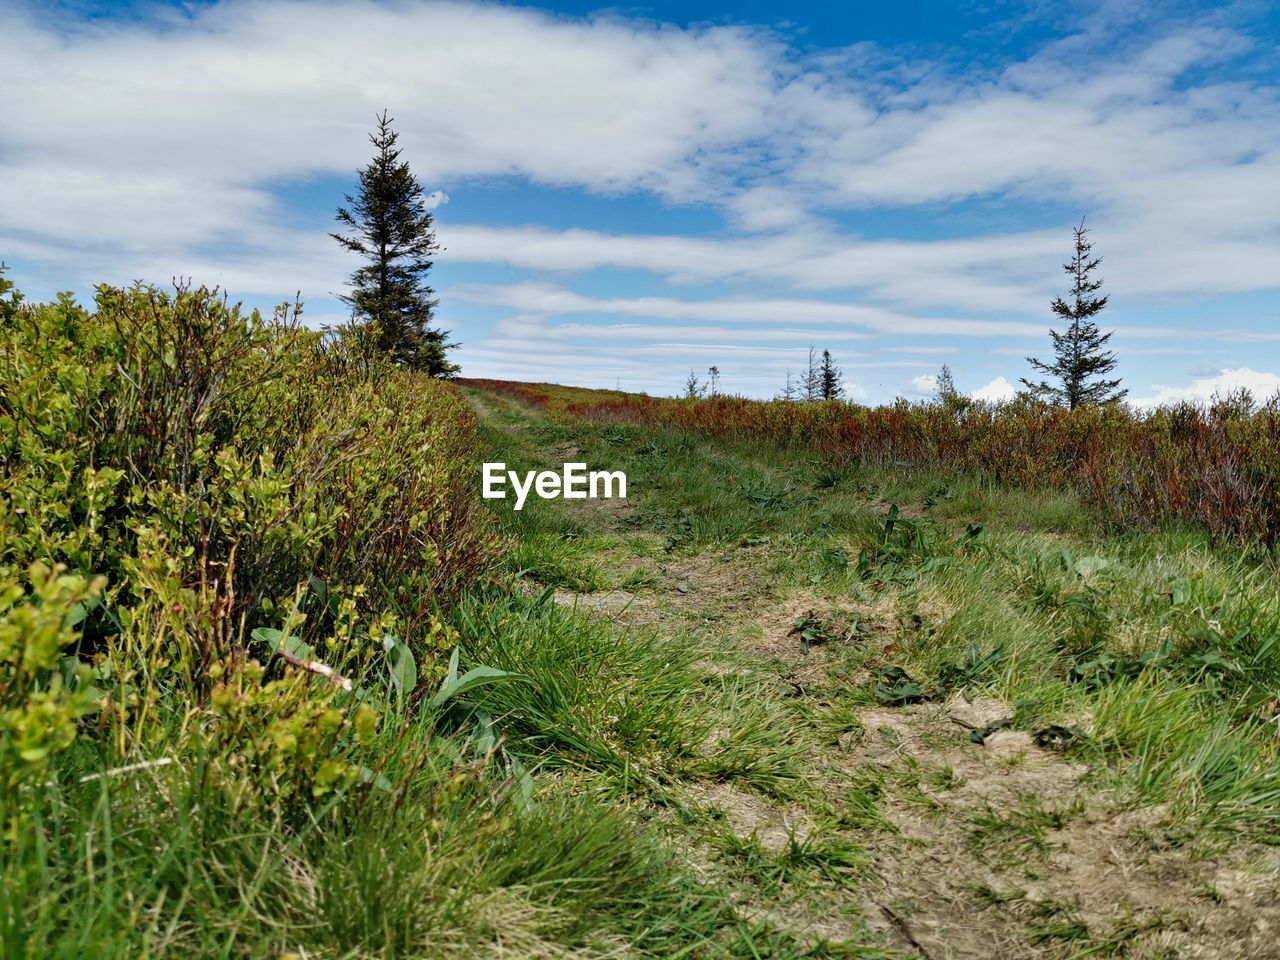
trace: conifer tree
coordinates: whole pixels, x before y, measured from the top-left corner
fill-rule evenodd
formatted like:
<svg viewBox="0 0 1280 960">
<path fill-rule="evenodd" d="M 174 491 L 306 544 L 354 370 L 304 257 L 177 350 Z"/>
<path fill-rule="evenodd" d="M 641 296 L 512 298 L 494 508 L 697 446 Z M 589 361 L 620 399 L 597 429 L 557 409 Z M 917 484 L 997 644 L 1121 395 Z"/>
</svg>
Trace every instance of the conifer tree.
<svg viewBox="0 0 1280 960">
<path fill-rule="evenodd" d="M 432 265 L 431 256 L 439 251 L 432 227 L 432 214 L 422 205 L 422 189 L 406 162 L 401 162 L 397 133 L 391 129 L 392 120 L 385 110 L 377 119 L 377 131 L 368 137 L 376 152 L 370 164 L 358 172 L 359 195 L 345 197 L 348 207 L 339 207 L 335 219 L 350 229 L 349 235 L 331 234 L 345 249 L 363 256 L 367 262 L 351 275 L 351 293 L 340 298 L 352 308 L 354 319 L 369 325 L 375 343 L 399 363 L 438 376 L 453 374 L 459 368 L 446 360 L 446 350 L 457 346 L 448 342 L 448 332 L 430 327 L 436 302 L 424 277 Z"/>
<path fill-rule="evenodd" d="M 696 399 L 702 396 L 703 390 L 695 371 L 691 369 L 685 385 L 685 397 L 689 399 Z"/>
<path fill-rule="evenodd" d="M 840 399 L 843 389 L 841 385 L 841 370 L 835 366 L 830 350 L 823 350 L 822 359 L 819 375 L 819 395 L 822 400 L 835 400 Z"/>
<path fill-rule="evenodd" d="M 945 402 L 952 401 L 959 396 L 950 366 L 943 363 L 936 378 L 936 394 L 939 400 Z"/>
<path fill-rule="evenodd" d="M 806 371 L 801 379 L 800 390 L 803 399 L 807 402 L 812 402 L 821 398 L 821 372 L 815 348 L 811 346 L 809 351 Z"/>
<path fill-rule="evenodd" d="M 711 365 L 708 370 L 708 395 L 712 397 L 720 396 L 719 389 L 720 371 L 717 365 Z"/>
<path fill-rule="evenodd" d="M 783 389 L 774 399 L 786 402 L 794 402 L 797 398 L 798 391 L 790 368 L 787 368 L 785 385 Z"/>
<path fill-rule="evenodd" d="M 1035 395 L 1073 410 L 1080 406 L 1118 401 L 1127 395 L 1127 390 L 1117 389 L 1121 381 L 1103 379 L 1116 365 L 1115 354 L 1105 348 L 1113 332 L 1101 333 L 1093 319 L 1105 308 L 1109 298 L 1092 296 L 1102 285 L 1102 279 L 1093 279 L 1091 275 L 1101 262 L 1101 258 L 1091 257 L 1092 244 L 1087 239 L 1083 220 L 1074 230 L 1074 257 L 1063 268 L 1073 280 L 1068 301 L 1058 296 L 1050 303 L 1054 314 L 1070 324 L 1062 334 L 1050 329 L 1055 358 L 1050 364 L 1031 357 L 1026 358 L 1037 370 L 1057 380 L 1057 385 L 1045 380 L 1034 382 L 1022 377 L 1021 382 Z"/>
</svg>

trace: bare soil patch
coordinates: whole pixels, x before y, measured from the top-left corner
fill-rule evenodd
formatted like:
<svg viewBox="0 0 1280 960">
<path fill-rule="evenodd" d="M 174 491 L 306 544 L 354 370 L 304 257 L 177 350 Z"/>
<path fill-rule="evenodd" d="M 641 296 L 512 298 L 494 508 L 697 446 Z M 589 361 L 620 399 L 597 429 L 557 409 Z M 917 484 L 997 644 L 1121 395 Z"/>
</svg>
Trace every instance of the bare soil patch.
<svg viewBox="0 0 1280 960">
<path fill-rule="evenodd" d="M 1244 844 L 1215 859 L 1201 859 L 1173 842 L 1168 810 L 1130 808 L 1089 780 L 1089 770 L 1037 745 L 1025 731 L 997 730 L 981 746 L 969 741 L 967 730 L 1013 712 L 998 700 L 959 701 L 866 710 L 861 715 L 865 733 L 850 745 L 846 761 L 854 771 L 877 765 L 901 788 L 887 792 L 883 813 L 893 828 L 873 844 L 876 864 L 865 907 L 869 925 L 928 958 L 1007 958 L 1112 956 L 1239 960 L 1280 957 L 1280 859 L 1272 848 Z"/>
<path fill-rule="evenodd" d="M 784 664 L 790 676 L 803 684 L 825 679 L 829 668 L 842 659 L 849 646 L 882 643 L 892 621 L 887 608 L 848 599 L 836 602 L 803 592 L 769 605 L 755 618 L 755 631 L 744 640 L 744 649 L 753 655 Z"/>
</svg>

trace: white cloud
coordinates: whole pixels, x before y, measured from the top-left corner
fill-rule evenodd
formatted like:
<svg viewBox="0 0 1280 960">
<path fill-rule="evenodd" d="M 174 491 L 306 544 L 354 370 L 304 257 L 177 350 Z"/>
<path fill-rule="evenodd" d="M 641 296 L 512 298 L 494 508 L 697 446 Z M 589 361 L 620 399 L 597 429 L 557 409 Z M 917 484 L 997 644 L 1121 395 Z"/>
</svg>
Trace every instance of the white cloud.
<svg viewBox="0 0 1280 960">
<path fill-rule="evenodd" d="M 842 393 L 844 399 L 858 403 L 867 403 L 870 397 L 869 392 L 863 386 L 856 382 L 846 380 L 842 385 Z"/>
<path fill-rule="evenodd" d="M 978 389 L 970 393 L 970 397 L 979 401 L 995 403 L 1005 402 L 1012 399 L 1017 391 L 1004 377 L 1000 376 Z"/>
<path fill-rule="evenodd" d="M 931 374 L 916 376 L 910 381 L 911 391 L 914 395 L 925 396 L 930 396 L 937 393 L 938 385 L 938 376 Z"/>
<path fill-rule="evenodd" d="M 510 228 L 455 224 L 441 226 L 441 236 L 452 258 L 465 262 L 500 263 L 528 269 L 576 272 L 605 267 L 648 270 L 678 284 L 753 279 L 777 280 L 801 290 L 865 290 L 870 296 L 908 308 L 938 308 L 990 311 L 1045 311 L 1046 294 L 1041 290 L 1047 273 L 1057 284 L 1056 264 L 1070 235 L 1064 230 L 931 242 L 881 241 L 867 242 L 810 226 L 783 234 L 722 239 L 660 235 L 612 234 L 584 229 L 558 230 L 532 226 Z"/>
<path fill-rule="evenodd" d="M 1272 373 L 1256 371 L 1245 366 L 1233 369 L 1225 369 L 1213 375 L 1198 377 L 1187 386 L 1177 387 L 1153 384 L 1151 396 L 1130 400 L 1136 407 L 1151 407 L 1183 401 L 1204 402 L 1241 390 L 1248 390 L 1256 400 L 1266 400 L 1280 392 L 1280 376 Z"/>
<path fill-rule="evenodd" d="M 1056 289 L 1066 226 L 932 242 L 863 240 L 822 228 L 814 216 L 832 208 L 928 204 L 1005 195 L 1090 209 L 1110 272 L 1130 296 L 1192 296 L 1272 288 L 1280 252 L 1280 108 L 1274 88 L 1207 82 L 1186 72 L 1245 48 L 1246 40 L 1222 29 L 1177 24 L 1103 55 L 1091 52 L 1088 37 L 1072 36 L 1001 72 L 958 73 L 941 63 L 895 61 L 869 44 L 805 54 L 763 31 L 740 27 L 677 28 L 614 16 L 574 19 L 517 7 L 454 2 L 399 4 L 222 1 L 162 23 L 94 21 L 60 33 L 9 5 L 0 9 L 7 54 L 0 62 L 6 105 L 0 176 L 9 188 L 0 226 L 32 261 L 55 263 L 82 257 L 134 275 L 140 254 L 162 277 L 213 244 L 276 257 L 306 272 L 269 185 L 318 174 L 348 175 L 366 159 L 365 133 L 375 112 L 389 106 L 416 170 L 427 183 L 511 176 L 604 192 L 644 189 L 677 201 L 719 204 L 739 229 L 770 235 L 713 239 L 608 237 L 586 231 L 504 230 L 442 225 L 449 257 L 576 271 L 607 264 L 652 270 L 679 282 L 772 277 L 800 289 L 857 289 L 902 309 L 1041 310 L 1046 289 Z M 336 288 L 343 276 L 328 258 L 325 289 Z"/>
<path fill-rule="evenodd" d="M 688 300 L 666 297 L 620 298 L 597 298 L 579 294 L 566 288 L 538 281 L 514 284 L 459 284 L 448 289 L 451 297 L 471 304 L 512 307 L 525 314 L 548 316 L 586 314 L 672 320 L 688 320 L 739 325 L 760 324 L 818 325 L 859 329 L 840 333 L 844 338 L 865 338 L 873 333 L 907 335 L 998 336 L 1043 335 L 1043 325 L 1014 321 L 968 318 L 922 317 L 868 305 L 817 300 L 738 297 Z"/>
<path fill-rule="evenodd" d="M 542 316 L 526 314 L 502 318 L 494 324 L 488 340 L 508 338 L 513 342 L 556 341 L 562 351 L 566 341 L 642 345 L 654 344 L 731 343 L 744 347 L 773 349 L 778 346 L 798 348 L 801 344 L 820 341 L 829 345 L 861 341 L 866 335 L 841 331 L 787 327 L 749 328 L 727 328 L 723 326 L 658 323 L 613 323 L 609 324 L 547 323 Z M 866 354 L 841 349 L 842 356 L 858 357 Z"/>
<path fill-rule="evenodd" d="M 486 339 L 461 332 L 468 363 L 514 371 L 532 363 L 511 355 L 527 346 L 549 365 L 556 350 L 635 378 L 685 351 L 692 361 L 742 355 L 738 381 L 771 393 L 797 342 L 867 343 L 886 338 L 1044 337 L 1047 296 L 1061 292 L 1071 220 L 1028 212 L 1021 228 L 983 214 L 1043 204 L 1087 212 L 1116 304 L 1274 289 L 1280 240 L 1280 94 L 1259 81 L 1215 82 L 1206 67 L 1247 50 L 1241 35 L 1183 21 L 1152 27 L 1136 40 L 1100 43 L 1097 29 L 1048 44 L 1034 58 L 996 70 L 896 57 L 870 44 L 807 52 L 776 34 L 741 26 L 677 27 L 615 15 L 573 18 L 516 6 L 457 2 L 375 4 L 362 0 L 222 0 L 155 20 L 47 21 L 0 0 L 0 87 L 6 95 L 0 135 L 0 229 L 7 254 L 61 285 L 189 275 L 242 296 L 323 298 L 344 286 L 352 263 L 322 232 L 300 229 L 273 189 L 319 176 L 349 176 L 368 159 L 366 134 L 375 113 L 389 108 L 432 210 L 476 184 L 531 182 L 613 195 L 635 191 L 724 213 L 726 232 L 707 236 L 645 235 L 540 226 L 436 223 L 446 259 L 553 274 L 567 286 L 575 273 L 602 268 L 646 271 L 674 285 L 742 284 L 707 298 L 585 296 L 557 283 L 465 284 L 440 291 L 445 313 L 467 303 L 508 308 L 523 318 L 499 321 Z M 970 201 L 943 240 L 869 239 L 859 229 L 864 210 L 909 208 L 922 221 Z M 1197 328 L 1116 326 L 1127 356 L 1134 341 L 1276 340 L 1280 333 L 1232 320 Z M 1002 376 L 974 393 L 1004 397 L 1014 390 Z M 1153 394 L 1180 395 L 1231 372 Z M 897 390 L 889 375 L 858 390 Z M 956 347 L 938 344 L 887 349 L 946 352 Z M 609 326 L 556 320 L 607 317 Z M 864 357 L 849 366 L 893 368 Z"/>
<path fill-rule="evenodd" d="M 83 250 L 131 267 L 139 251 L 162 251 L 161 259 L 183 264 L 193 251 L 218 243 L 257 249 L 280 237 L 281 209 L 271 192 L 272 183 L 320 175 L 349 175 L 367 160 L 366 134 L 376 112 L 390 108 L 406 155 L 423 181 L 515 175 L 543 183 L 609 191 L 646 188 L 674 198 L 719 195 L 732 147 L 760 135 L 773 77 L 773 49 L 745 28 L 665 29 L 617 18 L 574 20 L 516 7 L 455 2 L 377 5 L 346 0 L 316 5 L 274 0 L 253 3 L 224 0 L 167 23 L 92 21 L 60 34 L 11 5 L 0 6 L 0 34 L 5 37 L 0 83 L 5 92 L 5 124 L 0 136 L 0 178 L 7 186 L 0 231 L 20 239 L 30 260 L 65 264 Z"/>
<path fill-rule="evenodd" d="M 444 204 L 448 203 L 450 198 L 447 194 L 439 190 L 435 190 L 425 196 L 420 195 L 416 198 L 422 209 L 430 211 L 438 208 Z"/>
</svg>

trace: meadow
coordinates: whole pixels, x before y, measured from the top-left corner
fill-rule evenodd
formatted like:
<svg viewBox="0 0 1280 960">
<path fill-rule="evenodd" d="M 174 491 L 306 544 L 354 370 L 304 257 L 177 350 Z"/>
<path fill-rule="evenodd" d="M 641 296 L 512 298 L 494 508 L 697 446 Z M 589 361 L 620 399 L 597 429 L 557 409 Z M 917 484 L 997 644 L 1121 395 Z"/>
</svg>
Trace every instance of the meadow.
<svg viewBox="0 0 1280 960">
<path fill-rule="evenodd" d="M 1120 405 L 1088 406 L 1071 411 L 1029 399 L 996 406 L 957 396 L 943 402 L 897 404 L 873 408 L 835 401 L 815 403 L 753 401 L 735 397 L 672 399 L 604 391 L 575 391 L 544 384 L 494 383 L 490 387 L 545 409 L 594 420 L 661 424 L 724 440 L 762 439 L 774 445 L 821 458 L 835 470 L 852 465 L 938 469 L 1025 489 L 1069 490 L 1118 527 L 1152 529 L 1182 522 L 1223 537 L 1275 547 L 1280 525 L 1280 398 L 1258 401 L 1243 390 L 1205 405 L 1186 402 L 1142 411 Z"/>
<path fill-rule="evenodd" d="M 26 304 L 0 274 L 0 957 L 595 958 L 1266 956 L 1278 903 L 1280 596 L 1272 554 L 1275 410 L 1243 404 L 1144 416 L 1015 408 L 758 404 L 737 400 L 672 401 L 544 385 L 438 381 L 385 364 L 356 331 L 308 331 L 295 304 L 263 318 L 206 289 L 100 288 L 94 304 Z M 571 458 L 629 475 L 627 501 L 531 501 L 519 512 L 479 498 L 480 463 L 548 470 Z M 1136 509 L 1162 483 L 1165 507 Z"/>
</svg>

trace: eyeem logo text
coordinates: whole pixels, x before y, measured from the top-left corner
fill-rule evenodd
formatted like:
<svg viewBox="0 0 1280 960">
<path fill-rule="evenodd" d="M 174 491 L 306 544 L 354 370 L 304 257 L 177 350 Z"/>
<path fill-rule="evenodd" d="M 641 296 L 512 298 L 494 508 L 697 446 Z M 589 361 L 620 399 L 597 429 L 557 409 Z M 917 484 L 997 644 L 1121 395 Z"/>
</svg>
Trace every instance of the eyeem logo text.
<svg viewBox="0 0 1280 960">
<path fill-rule="evenodd" d="M 551 471 L 529 471 L 522 477 L 515 471 L 507 471 L 505 462 L 485 462 L 483 466 L 483 496 L 486 500 L 507 498 L 505 487 L 509 483 L 515 494 L 514 510 L 521 510 L 530 492 L 535 492 L 542 499 L 562 497 L 569 499 L 602 498 L 626 498 L 627 477 L 622 471 L 599 471 L 587 472 L 585 463 L 564 463 L 562 473 Z"/>
</svg>

